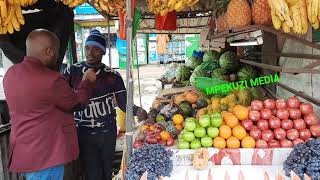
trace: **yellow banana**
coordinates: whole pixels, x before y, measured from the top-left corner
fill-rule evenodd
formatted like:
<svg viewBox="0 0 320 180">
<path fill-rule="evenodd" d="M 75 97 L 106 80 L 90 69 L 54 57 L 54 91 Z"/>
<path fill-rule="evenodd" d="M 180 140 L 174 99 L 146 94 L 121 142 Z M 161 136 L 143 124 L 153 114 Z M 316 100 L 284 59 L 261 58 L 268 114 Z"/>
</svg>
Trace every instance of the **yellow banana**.
<svg viewBox="0 0 320 180">
<path fill-rule="evenodd" d="M 38 1 L 39 0 L 32 0 L 32 4 L 36 4 Z"/>
<path fill-rule="evenodd" d="M 198 4 L 199 0 L 191 0 L 191 3 L 187 3 L 187 4 L 189 7 L 194 6 L 197 2 Z M 190 1 L 189 0 L 189 2 L 190 2 Z"/>
<path fill-rule="evenodd" d="M 311 18 L 312 16 L 311 11 L 312 13 L 312 0 L 306 0 L 307 10 L 307 16 L 310 23 L 312 22 Z"/>
<path fill-rule="evenodd" d="M 11 22 L 12 18 L 15 13 L 15 10 L 13 6 L 9 6 L 9 13 L 6 19 L 7 20 L 5 20 L 3 25 L 6 26 L 8 26 L 9 22 Z"/>
<path fill-rule="evenodd" d="M 284 19 L 281 6 L 278 0 L 271 0 L 275 10 L 275 14 L 278 16 L 281 21 L 285 21 L 285 19 Z"/>
<path fill-rule="evenodd" d="M 20 6 L 21 4 L 20 0 L 14 0 L 15 7 L 16 6 Z"/>
<path fill-rule="evenodd" d="M 314 29 L 318 29 L 319 27 L 319 23 L 318 19 L 315 21 L 316 22 L 312 24 L 312 26 Z"/>
<path fill-rule="evenodd" d="M 311 0 L 312 2 L 311 17 L 311 23 L 315 23 L 316 19 L 318 19 L 318 0 Z"/>
<path fill-rule="evenodd" d="M 183 9 L 184 1 L 179 1 L 179 2 L 175 4 L 175 9 L 178 13 L 179 11 L 179 9 L 180 11 L 182 7 Z"/>
<path fill-rule="evenodd" d="M 33 5 L 33 0 L 28 0 L 28 5 Z"/>
<path fill-rule="evenodd" d="M 301 17 L 299 8 L 300 4 L 298 3 L 294 5 L 289 7 L 289 8 L 293 22 L 293 28 L 292 28 L 294 33 L 296 33 L 300 34 L 302 30 L 301 23 Z"/>
<path fill-rule="evenodd" d="M 16 16 L 14 15 L 11 22 L 13 27 L 15 30 L 16 31 L 20 31 L 20 25 L 19 21 L 18 21 Z"/>
<path fill-rule="evenodd" d="M 167 7 L 170 8 L 174 7 L 177 2 L 177 0 L 169 0 L 167 4 Z"/>
<path fill-rule="evenodd" d="M 9 31 L 8 30 L 7 26 L 3 27 L 2 28 L 2 33 L 5 34 Z"/>
<path fill-rule="evenodd" d="M 1 15 L 2 21 L 5 21 L 8 15 L 7 12 L 8 14 L 7 9 L 7 5 L 5 0 L 0 0 L 0 5 Z"/>
<path fill-rule="evenodd" d="M 291 18 L 289 8 L 287 4 L 284 0 L 279 0 L 281 5 L 281 7 L 283 11 L 284 15 L 283 13 L 283 16 L 288 26 L 291 28 L 293 27 L 293 23 Z"/>
<path fill-rule="evenodd" d="M 9 5 L 13 5 L 14 4 L 14 0 L 7 0 L 7 1 Z"/>
<path fill-rule="evenodd" d="M 283 23 L 282 26 L 283 31 L 286 33 L 290 33 L 290 27 L 285 23 Z"/>
<path fill-rule="evenodd" d="M 8 30 L 9 35 L 10 34 L 13 34 L 14 30 L 12 23 L 11 22 L 7 25 L 9 26 L 6 26 Z"/>
<path fill-rule="evenodd" d="M 23 8 L 24 7 L 28 6 L 28 2 L 30 1 L 26 0 L 21 0 L 21 4 Z M 8 29 L 8 31 L 9 31 L 9 30 Z"/>
<path fill-rule="evenodd" d="M 17 18 L 17 19 L 21 25 L 24 25 L 25 24 L 25 20 L 23 15 L 22 12 L 21 7 L 20 6 L 16 6 L 15 10 L 15 14 Z"/>
<path fill-rule="evenodd" d="M 292 6 L 299 2 L 299 0 L 286 0 L 287 4 L 290 6 Z"/>
<path fill-rule="evenodd" d="M 307 33 L 309 25 L 307 17 L 307 12 L 306 5 L 305 1 L 302 0 L 298 3 L 300 3 L 300 7 L 299 10 L 301 15 L 302 25 L 302 30 L 301 30 L 302 32 L 300 33 L 304 34 Z"/>
</svg>

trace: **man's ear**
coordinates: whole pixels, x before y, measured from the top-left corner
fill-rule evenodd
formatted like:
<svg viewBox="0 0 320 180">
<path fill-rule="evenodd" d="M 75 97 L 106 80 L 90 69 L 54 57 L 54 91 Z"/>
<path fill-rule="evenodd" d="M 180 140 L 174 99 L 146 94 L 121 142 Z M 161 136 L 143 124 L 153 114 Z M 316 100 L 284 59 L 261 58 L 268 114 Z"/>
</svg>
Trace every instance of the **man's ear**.
<svg viewBox="0 0 320 180">
<path fill-rule="evenodd" d="M 53 49 L 51 48 L 46 48 L 45 52 L 47 56 L 52 56 L 53 54 Z"/>
</svg>

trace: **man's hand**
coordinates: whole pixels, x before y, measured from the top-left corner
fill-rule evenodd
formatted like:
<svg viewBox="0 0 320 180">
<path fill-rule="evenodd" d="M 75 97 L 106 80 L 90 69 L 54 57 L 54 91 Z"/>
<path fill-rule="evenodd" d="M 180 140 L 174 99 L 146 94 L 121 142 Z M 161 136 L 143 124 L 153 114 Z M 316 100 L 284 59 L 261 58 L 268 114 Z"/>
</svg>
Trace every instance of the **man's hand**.
<svg viewBox="0 0 320 180">
<path fill-rule="evenodd" d="M 89 80 L 91 82 L 95 82 L 96 80 L 96 74 L 94 70 L 95 69 L 88 69 L 84 74 L 82 80 L 84 81 L 85 80 Z"/>
<path fill-rule="evenodd" d="M 147 113 L 143 108 L 139 108 L 137 111 L 138 121 L 140 122 L 145 120 L 149 117 L 147 117 Z"/>
</svg>

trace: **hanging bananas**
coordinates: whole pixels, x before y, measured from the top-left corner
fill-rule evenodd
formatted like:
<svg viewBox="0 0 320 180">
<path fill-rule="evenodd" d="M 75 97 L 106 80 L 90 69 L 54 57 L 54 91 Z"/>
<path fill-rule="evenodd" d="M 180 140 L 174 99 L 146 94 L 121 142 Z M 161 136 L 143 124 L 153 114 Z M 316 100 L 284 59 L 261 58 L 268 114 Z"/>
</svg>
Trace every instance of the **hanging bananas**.
<svg viewBox="0 0 320 180">
<path fill-rule="evenodd" d="M 126 7 L 125 0 L 94 0 L 93 2 L 96 9 L 101 12 L 103 11 L 110 15 L 117 16 L 118 14 L 118 12 L 124 12 Z"/>
<path fill-rule="evenodd" d="M 148 5 L 148 10 L 153 13 L 155 14 L 159 14 L 162 16 L 168 15 L 166 14 L 174 10 L 177 12 L 180 12 L 185 9 L 185 8 L 194 6 L 200 0 L 146 0 L 146 1 Z"/>
<path fill-rule="evenodd" d="M 62 3 L 67 6 L 71 8 L 74 8 L 83 4 L 88 0 L 61 0 Z"/>
<path fill-rule="evenodd" d="M 22 12 L 22 7 L 24 7 L 29 6 L 34 4 L 38 1 L 36 0 L 0 0 L 0 34 L 8 34 L 6 33 L 12 34 L 16 31 L 20 31 L 21 27 L 21 26 L 25 24 L 25 20 L 23 15 Z"/>
<path fill-rule="evenodd" d="M 307 6 L 305 0 L 272 0 L 268 0 L 269 5 L 271 9 L 272 20 L 274 28 L 278 29 L 282 28 L 283 31 L 287 33 L 293 32 L 297 34 L 303 34 L 307 33 L 308 29 L 308 20 L 309 16 L 307 14 Z M 315 24 L 317 21 L 319 26 L 319 24 L 317 17 L 316 19 L 313 19 Z M 314 1 L 312 0 L 306 0 L 307 1 Z M 311 15 L 310 17 L 309 21 L 310 19 L 311 21 Z"/>
</svg>

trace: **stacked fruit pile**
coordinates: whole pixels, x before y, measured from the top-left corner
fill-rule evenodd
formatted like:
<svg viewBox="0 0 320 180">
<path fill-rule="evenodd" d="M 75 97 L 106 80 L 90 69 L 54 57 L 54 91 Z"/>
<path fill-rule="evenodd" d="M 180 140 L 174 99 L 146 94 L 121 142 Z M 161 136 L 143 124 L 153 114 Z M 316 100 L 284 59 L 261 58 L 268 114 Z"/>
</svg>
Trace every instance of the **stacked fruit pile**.
<svg viewBox="0 0 320 180">
<path fill-rule="evenodd" d="M 177 68 L 176 73 L 176 80 L 185 84 L 188 85 L 196 86 L 196 78 L 201 77 L 210 77 L 227 81 L 233 82 L 239 80 L 246 80 L 253 79 L 257 77 L 257 73 L 255 69 L 251 66 L 245 65 L 240 67 L 240 63 L 236 53 L 230 51 L 224 52 L 219 52 L 212 50 L 204 52 L 203 59 L 197 57 L 193 57 L 189 60 L 187 65 L 182 65 Z"/>
<path fill-rule="evenodd" d="M 243 121 L 242 125 L 248 132 L 256 141 L 256 147 L 259 148 L 280 148 L 278 147 L 290 148 L 294 145 L 299 143 L 308 141 L 311 137 L 320 137 L 320 126 L 318 118 L 316 114 L 314 113 L 312 105 L 309 103 L 301 103 L 299 99 L 295 97 L 291 97 L 286 101 L 283 99 L 278 100 L 270 99 L 265 100 L 264 102 L 257 100 L 252 101 L 251 104 L 248 120 Z"/>
<path fill-rule="evenodd" d="M 162 16 L 168 15 L 166 13 L 176 10 L 174 11 L 179 12 L 183 10 L 187 7 L 191 7 L 198 3 L 199 0 L 146 0 L 148 7 L 149 12 L 151 12 L 155 14 L 159 14 Z"/>
<path fill-rule="evenodd" d="M 0 34 L 8 34 L 6 33 L 13 34 L 15 30 L 16 31 L 20 31 L 21 25 L 24 25 L 25 23 L 24 17 L 22 13 L 22 7 L 24 7 L 29 6 L 34 4 L 38 1 L 36 0 L 0 0 Z"/>
<path fill-rule="evenodd" d="M 88 1 L 86 0 L 61 0 L 62 3 L 67 6 L 71 8 L 74 8 L 83 4 Z"/>
<path fill-rule="evenodd" d="M 245 106 L 237 105 L 231 110 L 234 112 L 227 112 L 225 111 L 221 113 L 217 112 L 212 114 L 201 115 L 198 121 L 194 118 L 187 118 L 184 128 L 179 137 L 179 143 L 178 147 L 181 149 L 198 149 L 202 147 L 213 147 L 221 149 L 228 148 L 255 148 L 255 141 L 252 137 L 248 136 L 246 130 L 241 126 L 239 122 L 248 118 L 248 110 Z"/>
</svg>

